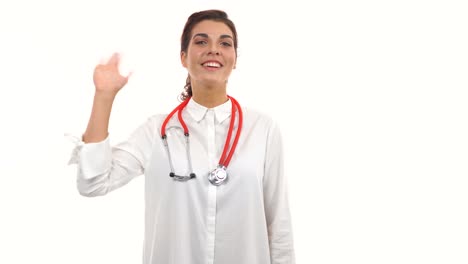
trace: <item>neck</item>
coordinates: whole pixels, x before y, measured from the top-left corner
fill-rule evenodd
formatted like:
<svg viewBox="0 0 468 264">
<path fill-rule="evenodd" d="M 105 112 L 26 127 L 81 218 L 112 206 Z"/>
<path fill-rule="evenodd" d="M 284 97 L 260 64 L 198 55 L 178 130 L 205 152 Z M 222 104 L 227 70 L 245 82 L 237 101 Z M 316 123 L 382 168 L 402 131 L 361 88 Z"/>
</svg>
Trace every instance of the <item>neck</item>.
<svg viewBox="0 0 468 264">
<path fill-rule="evenodd" d="M 212 108 L 220 105 L 226 102 L 228 99 L 226 91 L 226 87 L 205 87 L 201 89 L 192 86 L 192 100 L 193 100 L 199 104 L 204 106 L 208 108 Z"/>
</svg>

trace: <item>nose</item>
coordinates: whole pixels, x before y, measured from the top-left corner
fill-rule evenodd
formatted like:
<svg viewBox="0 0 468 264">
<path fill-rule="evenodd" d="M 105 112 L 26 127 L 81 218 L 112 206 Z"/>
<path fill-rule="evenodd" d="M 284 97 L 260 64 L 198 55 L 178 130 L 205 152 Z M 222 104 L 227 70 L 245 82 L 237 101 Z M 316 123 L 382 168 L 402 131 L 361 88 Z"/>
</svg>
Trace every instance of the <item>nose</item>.
<svg viewBox="0 0 468 264">
<path fill-rule="evenodd" d="M 218 46 L 215 44 L 211 44 L 213 45 L 210 45 L 208 54 L 211 55 L 220 55 L 220 53 L 218 49 Z"/>
</svg>

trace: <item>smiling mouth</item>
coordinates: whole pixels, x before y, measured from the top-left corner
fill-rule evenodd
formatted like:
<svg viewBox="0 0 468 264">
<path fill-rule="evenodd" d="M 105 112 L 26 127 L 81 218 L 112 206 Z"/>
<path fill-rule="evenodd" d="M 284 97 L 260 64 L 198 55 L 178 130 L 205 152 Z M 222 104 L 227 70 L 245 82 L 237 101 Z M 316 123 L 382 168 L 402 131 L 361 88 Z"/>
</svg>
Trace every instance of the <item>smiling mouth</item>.
<svg viewBox="0 0 468 264">
<path fill-rule="evenodd" d="M 205 62 L 207 63 L 203 63 L 202 66 L 206 67 L 215 68 L 219 68 L 223 66 L 219 63 L 215 62 Z"/>
</svg>

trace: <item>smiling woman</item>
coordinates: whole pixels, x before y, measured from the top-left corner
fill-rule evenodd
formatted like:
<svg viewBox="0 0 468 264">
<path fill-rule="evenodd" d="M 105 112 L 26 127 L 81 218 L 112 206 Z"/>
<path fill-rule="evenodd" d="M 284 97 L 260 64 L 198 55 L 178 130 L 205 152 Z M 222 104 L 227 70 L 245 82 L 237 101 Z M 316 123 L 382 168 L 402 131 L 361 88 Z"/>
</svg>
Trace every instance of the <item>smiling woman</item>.
<svg viewBox="0 0 468 264">
<path fill-rule="evenodd" d="M 225 98 L 227 80 L 236 64 L 237 52 L 237 33 L 234 25 L 231 21 L 225 22 L 217 20 L 203 20 L 204 16 L 193 16 L 187 22 L 181 42 L 181 58 L 183 66 L 188 69 L 189 75 L 187 79 L 186 90 L 182 95 L 182 99 L 185 100 L 190 96 L 194 96 L 194 100 L 198 101 L 202 100 L 209 101 L 214 97 Z M 214 106 L 221 102 L 205 102 L 210 106 Z M 192 93 L 192 89 L 200 89 L 196 93 Z M 217 85 L 220 89 L 212 91 Z M 193 34 L 188 34 L 191 30 Z"/>
<path fill-rule="evenodd" d="M 236 67 L 238 38 L 235 26 L 223 10 L 206 10 L 192 14 L 188 19 L 182 34 L 180 57 L 182 65 L 187 69 L 188 75 L 184 91 L 181 95 L 182 102 L 170 113 L 153 115 L 126 140 L 111 147 L 108 130 L 112 106 L 118 92 L 126 85 L 130 77 L 119 74 L 120 54 L 114 54 L 108 62 L 96 66 L 94 73 L 95 94 L 91 116 L 81 142 L 77 145 L 71 160 L 78 165 L 78 190 L 84 196 L 100 196 L 123 186 L 139 175 L 145 175 L 145 231 L 143 264 L 160 263 L 270 264 L 294 264 L 295 259 L 288 199 L 288 187 L 283 168 L 282 138 L 279 127 L 272 118 L 262 113 L 241 106 L 239 102 L 227 93 L 227 83 L 232 71 Z"/>
</svg>

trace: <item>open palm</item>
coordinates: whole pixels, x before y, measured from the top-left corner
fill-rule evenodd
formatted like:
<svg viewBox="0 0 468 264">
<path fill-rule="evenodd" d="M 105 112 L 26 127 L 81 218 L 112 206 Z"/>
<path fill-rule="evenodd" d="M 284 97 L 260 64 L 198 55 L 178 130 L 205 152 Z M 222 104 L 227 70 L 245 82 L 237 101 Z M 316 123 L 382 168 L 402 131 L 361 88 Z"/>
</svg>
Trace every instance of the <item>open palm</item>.
<svg viewBox="0 0 468 264">
<path fill-rule="evenodd" d="M 128 81 L 130 74 L 126 76 L 121 75 L 119 71 L 120 54 L 114 53 L 108 61 L 107 63 L 103 64 L 98 64 L 95 68 L 94 72 L 93 77 L 94 84 L 97 92 L 105 92 L 112 93 L 116 94 Z"/>
</svg>

